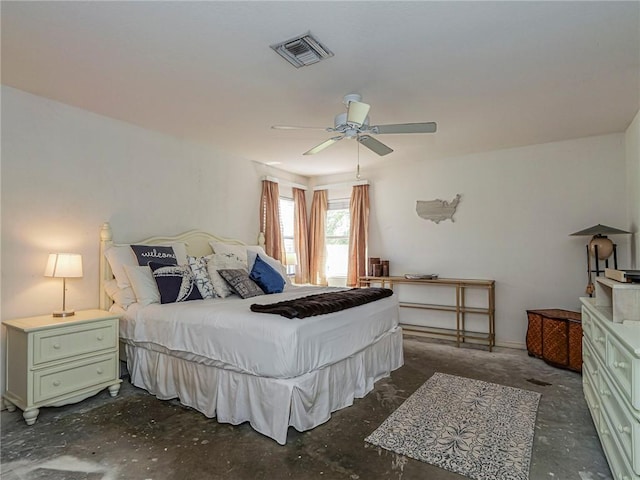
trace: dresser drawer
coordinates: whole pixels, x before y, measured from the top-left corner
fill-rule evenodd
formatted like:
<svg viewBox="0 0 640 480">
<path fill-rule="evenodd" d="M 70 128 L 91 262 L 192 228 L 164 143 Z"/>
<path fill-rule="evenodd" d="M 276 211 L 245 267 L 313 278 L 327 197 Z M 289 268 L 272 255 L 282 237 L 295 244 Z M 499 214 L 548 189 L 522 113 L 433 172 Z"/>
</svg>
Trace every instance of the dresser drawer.
<svg viewBox="0 0 640 480">
<path fill-rule="evenodd" d="M 636 473 L 640 473 L 640 423 L 631 417 L 629 413 L 623 404 L 623 400 L 619 398 L 613 387 L 602 381 L 601 402 L 603 415 L 606 417 L 612 429 L 612 435 L 617 438 L 618 442 L 622 448 L 622 452 L 626 457 L 626 459 Z"/>
<path fill-rule="evenodd" d="M 107 320 L 36 332 L 33 339 L 33 365 L 35 366 L 49 362 L 89 353 L 94 353 L 117 347 L 117 320 Z"/>
<path fill-rule="evenodd" d="M 581 310 L 582 325 L 583 331 L 583 335 L 592 341 L 593 341 L 593 325 L 594 321 L 589 309 L 583 306 Z"/>
<path fill-rule="evenodd" d="M 583 306 L 582 313 L 582 323 L 583 333 L 602 361 L 604 362 L 606 350 L 606 337 L 607 337 L 605 329 L 600 325 L 598 320 Z"/>
<path fill-rule="evenodd" d="M 631 353 L 627 350 L 613 337 L 609 336 L 607 340 L 607 359 L 606 363 L 607 369 L 629 403 L 636 409 L 640 409 L 640 400 L 636 392 L 632 392 L 633 386 L 634 371 L 640 369 L 640 360 L 634 358 Z"/>
<path fill-rule="evenodd" d="M 583 358 L 583 369 L 588 369 L 590 374 L 596 378 L 599 373 L 599 364 L 596 358 L 596 355 L 592 346 L 586 338 L 583 338 L 583 346 L 582 350 Z"/>
<path fill-rule="evenodd" d="M 583 363 L 583 374 L 582 378 L 584 395 L 594 423 L 597 429 L 600 429 L 601 421 L 601 413 L 600 398 L 598 394 L 599 387 L 598 384 L 598 380 L 594 379 L 589 370 L 587 365 Z"/>
<path fill-rule="evenodd" d="M 628 463 L 622 451 L 624 449 L 620 444 L 606 415 L 603 415 L 601 426 L 599 429 L 601 443 L 613 475 L 614 480 L 638 480 L 640 477 L 636 475 L 631 467 Z"/>
<path fill-rule="evenodd" d="M 34 377 L 34 402 L 37 403 L 87 388 L 96 386 L 117 379 L 117 353 L 87 359 L 83 362 L 75 362 L 35 372 Z"/>
</svg>

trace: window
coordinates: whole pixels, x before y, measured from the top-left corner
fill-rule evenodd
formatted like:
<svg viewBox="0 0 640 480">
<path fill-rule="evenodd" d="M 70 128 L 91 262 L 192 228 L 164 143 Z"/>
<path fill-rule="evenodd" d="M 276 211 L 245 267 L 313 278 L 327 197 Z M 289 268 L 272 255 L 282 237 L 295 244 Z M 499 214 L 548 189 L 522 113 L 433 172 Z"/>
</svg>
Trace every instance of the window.
<svg viewBox="0 0 640 480">
<path fill-rule="evenodd" d="M 280 196 L 279 199 L 280 219 L 284 250 L 285 254 L 295 253 L 294 236 L 294 199 Z M 295 265 L 286 265 L 287 270 L 287 274 L 295 274 Z M 285 263 L 284 258 L 282 263 Z"/>
<path fill-rule="evenodd" d="M 348 263 L 349 237 L 350 224 L 349 199 L 329 200 L 326 222 L 326 228 L 325 239 L 327 255 L 326 262 L 326 277 L 341 277 L 347 275 Z"/>
</svg>

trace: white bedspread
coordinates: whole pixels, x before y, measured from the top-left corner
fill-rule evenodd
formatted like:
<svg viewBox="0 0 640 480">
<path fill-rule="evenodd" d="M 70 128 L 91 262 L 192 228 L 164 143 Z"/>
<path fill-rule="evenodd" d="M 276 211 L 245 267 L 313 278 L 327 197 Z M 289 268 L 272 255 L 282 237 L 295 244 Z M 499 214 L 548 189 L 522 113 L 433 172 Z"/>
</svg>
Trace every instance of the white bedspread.
<svg viewBox="0 0 640 480">
<path fill-rule="evenodd" d="M 194 355 L 209 360 L 211 365 L 263 377 L 292 378 L 322 368 L 344 359 L 364 349 L 398 326 L 398 303 L 396 295 L 364 305 L 334 313 L 301 319 L 290 319 L 277 315 L 250 312 L 249 306 L 254 303 L 271 303 L 324 292 L 337 290 L 330 287 L 289 287 L 284 293 L 244 299 L 233 297 L 225 299 L 203 300 L 161 305 L 154 304 L 143 307 L 132 305 L 120 321 L 120 336 L 131 343 L 155 346 L 171 351 L 174 355 L 184 351 L 185 358 Z"/>
</svg>

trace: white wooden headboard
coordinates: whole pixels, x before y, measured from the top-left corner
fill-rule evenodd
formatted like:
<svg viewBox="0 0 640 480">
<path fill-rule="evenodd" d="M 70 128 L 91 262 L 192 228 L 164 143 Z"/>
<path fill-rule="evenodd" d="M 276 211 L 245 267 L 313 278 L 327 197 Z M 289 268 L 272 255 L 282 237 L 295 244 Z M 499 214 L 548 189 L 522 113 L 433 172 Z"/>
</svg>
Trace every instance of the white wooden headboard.
<svg viewBox="0 0 640 480">
<path fill-rule="evenodd" d="M 228 244 L 239 245 L 246 245 L 242 241 L 218 236 L 201 230 L 192 230 L 173 236 L 156 236 L 138 241 L 130 242 L 131 244 L 160 245 L 177 242 L 182 242 L 186 244 L 187 254 L 195 256 L 205 256 L 213 253 L 212 249 L 209 242 L 214 241 Z M 101 227 L 100 236 L 100 248 L 99 303 L 101 309 L 108 310 L 113 303 L 110 297 L 107 295 L 104 287 L 106 282 L 114 278 L 109 264 L 104 254 L 106 250 L 115 244 L 113 240 L 113 234 L 109 223 L 105 222 Z M 264 237 L 261 232 L 258 237 L 258 245 L 264 247 Z"/>
</svg>

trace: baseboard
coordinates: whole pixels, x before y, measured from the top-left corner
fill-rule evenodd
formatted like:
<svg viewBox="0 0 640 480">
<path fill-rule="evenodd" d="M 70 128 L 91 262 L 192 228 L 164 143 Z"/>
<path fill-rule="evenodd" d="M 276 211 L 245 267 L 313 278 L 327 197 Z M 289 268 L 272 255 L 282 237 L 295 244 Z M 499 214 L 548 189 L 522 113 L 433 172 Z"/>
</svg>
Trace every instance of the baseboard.
<svg viewBox="0 0 640 480">
<path fill-rule="evenodd" d="M 499 347 L 517 349 L 522 350 L 526 350 L 526 344 L 524 343 L 518 342 L 500 341 L 496 341 L 496 346 Z"/>
<path fill-rule="evenodd" d="M 448 341 L 449 342 L 455 342 L 455 340 L 448 338 L 443 338 L 442 334 L 435 333 L 427 331 L 421 331 L 412 327 L 416 327 L 411 325 L 400 325 L 403 329 L 405 335 L 423 337 Z M 504 341 L 495 341 L 495 347 L 523 350 L 527 349 L 525 343 Z M 464 343 L 482 345 L 486 346 L 487 342 L 482 340 L 472 339 L 467 339 Z M 451 335 L 444 335 L 449 337 Z"/>
</svg>

